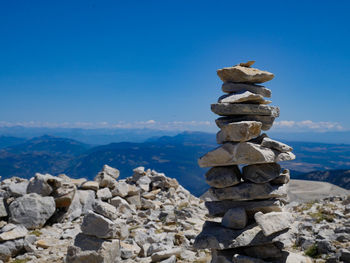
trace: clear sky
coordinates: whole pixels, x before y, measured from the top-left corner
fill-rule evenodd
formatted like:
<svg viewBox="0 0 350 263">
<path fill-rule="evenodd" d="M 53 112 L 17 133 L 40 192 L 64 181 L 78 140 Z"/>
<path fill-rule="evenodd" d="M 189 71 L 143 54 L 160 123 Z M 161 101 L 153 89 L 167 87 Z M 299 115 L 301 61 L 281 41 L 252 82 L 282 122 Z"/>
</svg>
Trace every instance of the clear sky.
<svg viewBox="0 0 350 263">
<path fill-rule="evenodd" d="M 27 125 L 46 125 L 101 126 L 118 125 L 127 127 L 142 126 L 158 128 L 189 127 L 199 130 L 204 130 L 211 126 L 216 116 L 210 111 L 210 105 L 221 95 L 221 83 L 216 74 L 216 69 L 249 60 L 256 60 L 256 67 L 273 72 L 276 77 L 265 85 L 272 90 L 272 102 L 281 107 L 281 115 L 276 126 L 285 129 L 350 130 L 350 18 L 350 1 L 188 1 L 86 1 L 10 1 L 0 0 L 0 125 L 10 125 L 20 123 Z"/>
</svg>

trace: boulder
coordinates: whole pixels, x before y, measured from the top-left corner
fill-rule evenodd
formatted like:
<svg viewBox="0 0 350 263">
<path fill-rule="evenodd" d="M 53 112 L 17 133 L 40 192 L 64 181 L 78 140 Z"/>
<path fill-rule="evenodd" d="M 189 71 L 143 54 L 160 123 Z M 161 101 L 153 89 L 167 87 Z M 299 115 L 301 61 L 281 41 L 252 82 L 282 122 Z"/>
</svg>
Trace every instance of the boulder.
<svg viewBox="0 0 350 263">
<path fill-rule="evenodd" d="M 0 197 L 0 218 L 5 217 L 8 215 L 7 210 L 5 205 L 5 201 L 4 198 Z"/>
<path fill-rule="evenodd" d="M 245 121 L 254 121 L 262 123 L 261 130 L 269 130 L 272 126 L 275 119 L 275 117 L 271 116 L 250 115 L 249 115 L 237 115 L 235 116 L 221 117 L 215 120 L 216 124 L 219 128 L 221 128 L 225 125 L 236 122 Z"/>
<path fill-rule="evenodd" d="M 293 150 L 293 148 L 289 146 L 288 145 L 278 141 L 270 139 L 271 138 L 265 137 L 262 142 L 261 145 L 262 146 L 276 150 L 280 151 L 281 152 L 289 152 Z"/>
<path fill-rule="evenodd" d="M 233 165 L 231 166 L 213 167 L 205 174 L 206 182 L 211 186 L 217 188 L 222 188 L 235 185 L 239 183 L 241 178 L 241 173 L 237 165 Z"/>
<path fill-rule="evenodd" d="M 227 82 L 222 84 L 222 91 L 226 93 L 237 93 L 241 92 L 248 91 L 252 93 L 260 95 L 264 97 L 271 97 L 271 90 L 264 87 L 264 86 L 252 84 L 244 83 L 237 83 Z"/>
<path fill-rule="evenodd" d="M 222 126 L 220 131 L 217 133 L 216 138 L 218 144 L 221 144 L 227 142 L 242 142 L 247 141 L 260 135 L 262 124 L 261 122 L 249 121 L 243 121 L 239 122 L 235 122 L 227 124 Z"/>
<path fill-rule="evenodd" d="M 43 197 L 35 193 L 31 193 L 18 198 L 10 204 L 9 208 L 10 214 L 10 221 L 19 224 L 23 224 L 26 228 L 31 229 L 39 228 L 43 226 L 46 222 L 54 213 L 56 208 L 54 198 L 52 197 Z"/>
<path fill-rule="evenodd" d="M 112 194 L 109 188 L 106 187 L 106 188 L 99 189 L 96 194 L 97 198 L 105 201 L 106 200 L 110 199 L 112 198 Z"/>
<path fill-rule="evenodd" d="M 237 65 L 232 67 L 228 67 L 217 70 L 217 73 L 220 78 L 223 82 L 232 82 L 253 83 L 262 83 L 273 79 L 274 78 L 274 74 L 254 68 Z"/>
<path fill-rule="evenodd" d="M 258 144 L 253 143 L 249 142 L 233 143 L 228 142 L 217 148 L 209 152 L 203 156 L 199 158 L 198 163 L 200 167 L 225 166 L 239 164 L 247 164 L 270 163 L 291 160 L 295 160 L 295 156 L 292 152 L 283 153 L 269 148 L 263 147 Z"/>
<path fill-rule="evenodd" d="M 288 212 L 272 212 L 264 214 L 261 212 L 259 212 L 254 215 L 255 220 L 262 230 L 265 236 L 268 236 L 286 229 L 289 228 L 292 223 L 294 219 L 292 215 Z"/>
<path fill-rule="evenodd" d="M 66 259 L 66 263 L 114 263 L 119 262 L 120 256 L 120 249 L 118 240 L 110 240 L 100 239 L 92 236 L 88 236 L 83 234 L 78 234 L 75 239 L 74 246 L 69 246 L 67 252 Z"/>
<path fill-rule="evenodd" d="M 250 218 L 254 216 L 254 214 L 260 211 L 264 213 L 273 212 L 278 212 L 282 211 L 282 204 L 280 200 L 274 199 L 269 200 L 249 201 L 233 201 L 229 200 L 219 201 L 215 201 L 205 202 L 205 205 L 207 208 L 210 216 L 223 216 L 229 209 L 234 208 L 245 208 L 246 212 Z"/>
<path fill-rule="evenodd" d="M 100 172 L 98 174 L 95 178 L 94 181 L 98 182 L 100 188 L 108 187 L 108 188 L 112 189 L 114 188 L 116 183 L 116 179 L 118 178 L 120 173 L 119 170 L 113 168 L 107 165 L 104 165 L 103 170 Z"/>
<path fill-rule="evenodd" d="M 267 104 L 271 103 L 271 101 L 265 100 L 263 96 L 258 94 L 253 93 L 249 91 L 242 91 L 240 92 L 227 94 L 222 96 L 218 99 L 218 103 L 244 103 L 263 104 Z"/>
<path fill-rule="evenodd" d="M 257 184 L 244 182 L 235 186 L 223 188 L 210 188 L 209 191 L 211 191 L 213 195 L 217 200 L 215 201 L 227 200 L 240 201 L 255 200 L 260 199 L 279 198 L 283 198 L 287 196 L 287 185 L 272 185 L 268 183 L 262 184 Z"/>
<path fill-rule="evenodd" d="M 266 183 L 280 176 L 280 174 L 281 168 L 279 164 L 275 163 L 267 163 L 265 164 L 254 164 L 246 166 L 243 167 L 242 172 L 242 177 L 244 181 L 248 181 L 256 183 Z"/>
<path fill-rule="evenodd" d="M 31 178 L 28 184 L 27 189 L 27 193 L 34 193 L 38 194 L 42 196 L 48 196 L 52 193 L 53 189 L 52 188 L 48 182 L 48 178 L 52 176 L 48 175 L 45 175 L 38 173 L 36 173 L 34 178 Z"/>
<path fill-rule="evenodd" d="M 83 234 L 88 235 L 94 236 L 100 238 L 107 238 L 105 239 L 113 238 L 117 238 L 119 235 L 117 227 L 115 223 L 109 219 L 105 217 L 95 213 L 91 211 L 89 211 L 85 216 L 82 223 L 81 228 Z"/>
<path fill-rule="evenodd" d="M 216 114 L 221 116 L 242 115 L 259 115 L 266 116 L 279 117 L 280 112 L 279 108 L 280 107 L 257 104 L 239 104 L 221 103 L 217 103 L 215 104 L 211 104 L 211 108 L 212 112 Z"/>
<path fill-rule="evenodd" d="M 22 181 L 24 182 L 14 183 L 10 184 L 8 188 L 8 191 L 12 197 L 19 197 L 25 195 L 27 193 L 27 189 L 29 182 L 27 181 Z"/>
<path fill-rule="evenodd" d="M 232 208 L 227 211 L 224 215 L 222 219 L 221 224 L 225 227 L 235 229 L 243 229 L 247 224 L 248 219 L 247 216 L 245 209 L 241 207 L 235 207 L 237 208 Z"/>
</svg>

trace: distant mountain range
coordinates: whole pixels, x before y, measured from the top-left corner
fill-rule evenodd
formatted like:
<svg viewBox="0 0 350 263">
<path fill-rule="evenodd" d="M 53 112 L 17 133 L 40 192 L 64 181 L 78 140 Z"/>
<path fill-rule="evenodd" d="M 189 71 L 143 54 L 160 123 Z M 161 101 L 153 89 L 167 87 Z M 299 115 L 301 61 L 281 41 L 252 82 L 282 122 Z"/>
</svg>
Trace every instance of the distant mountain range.
<svg viewBox="0 0 350 263">
<path fill-rule="evenodd" d="M 27 140 L 14 137 L 0 137 L 0 175 L 4 178 L 14 176 L 30 178 L 37 172 L 54 174 L 65 173 L 73 177 L 85 177 L 91 180 L 101 168 L 105 164 L 118 168 L 121 172 L 122 177 L 130 176 L 134 167 L 143 166 L 163 172 L 168 176 L 177 178 L 180 183 L 196 195 L 202 194 L 207 188 L 203 175 L 207 169 L 198 168 L 197 161 L 198 157 L 217 146 L 214 135 L 209 133 L 193 132 L 186 132 L 173 136 L 165 136 L 149 139 L 144 142 L 124 142 L 114 143 L 98 146 L 83 143 L 76 140 L 51 136 L 42 136 Z M 282 167 L 291 168 L 293 178 L 326 181 L 350 189 L 350 145 L 342 144 L 332 144 L 301 142 L 285 142 L 294 147 L 294 153 L 298 156 L 295 161 L 282 163 Z"/>
</svg>

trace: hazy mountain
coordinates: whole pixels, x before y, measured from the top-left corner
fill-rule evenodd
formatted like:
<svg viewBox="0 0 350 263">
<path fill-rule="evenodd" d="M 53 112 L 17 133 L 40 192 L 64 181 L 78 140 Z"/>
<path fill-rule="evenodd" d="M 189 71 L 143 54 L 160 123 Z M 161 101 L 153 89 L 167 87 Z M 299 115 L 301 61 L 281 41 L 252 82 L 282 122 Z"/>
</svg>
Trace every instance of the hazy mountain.
<svg viewBox="0 0 350 263">
<path fill-rule="evenodd" d="M 26 141 L 26 139 L 22 138 L 15 137 L 11 136 L 0 136 L 0 149 L 4 148 L 18 144 L 22 143 Z"/>
</svg>

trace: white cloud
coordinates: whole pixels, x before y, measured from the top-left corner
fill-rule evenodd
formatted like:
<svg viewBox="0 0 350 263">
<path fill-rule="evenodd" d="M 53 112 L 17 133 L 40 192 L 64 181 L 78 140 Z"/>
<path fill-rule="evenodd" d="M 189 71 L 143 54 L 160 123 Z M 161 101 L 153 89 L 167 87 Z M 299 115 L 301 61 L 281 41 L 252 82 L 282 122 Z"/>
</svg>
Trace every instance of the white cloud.
<svg viewBox="0 0 350 263">
<path fill-rule="evenodd" d="M 320 122 L 316 122 L 309 120 L 297 121 L 293 121 L 283 120 L 281 121 L 275 121 L 274 124 L 274 128 L 279 130 L 281 129 L 285 129 L 283 130 L 289 129 L 305 131 L 305 130 L 312 131 L 322 132 L 329 131 L 342 131 L 346 129 L 339 123 L 335 122 L 328 122 L 324 121 Z"/>
</svg>

